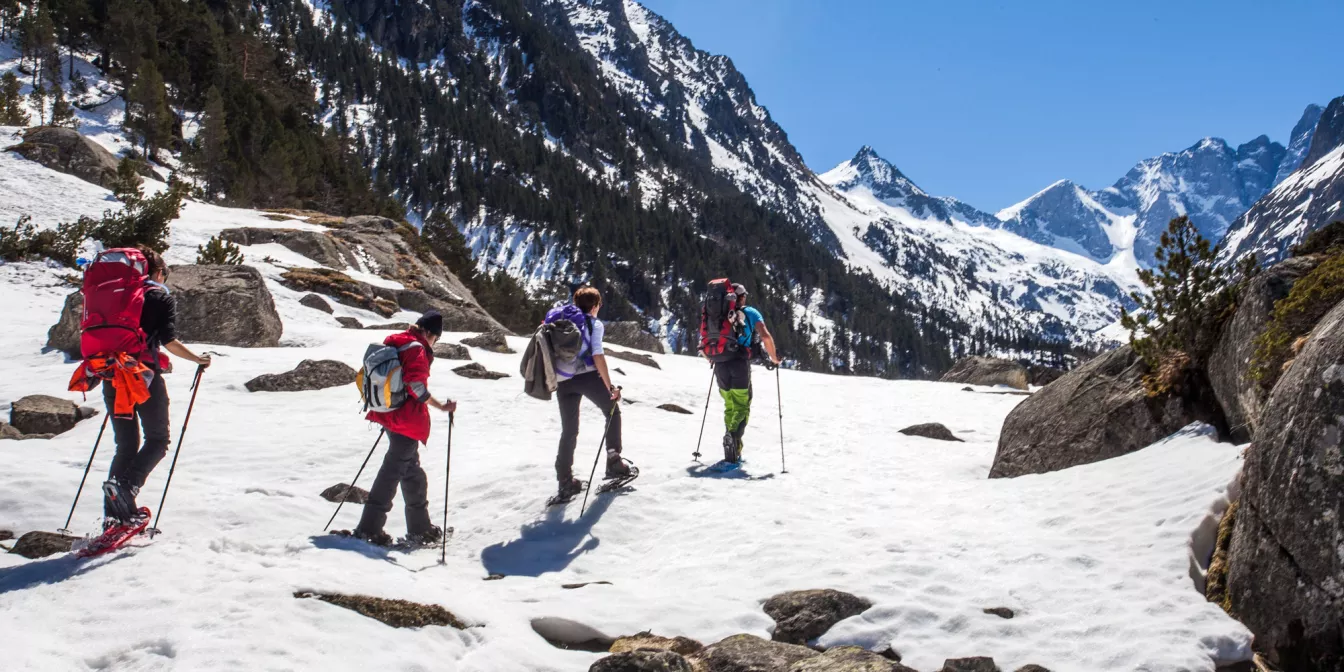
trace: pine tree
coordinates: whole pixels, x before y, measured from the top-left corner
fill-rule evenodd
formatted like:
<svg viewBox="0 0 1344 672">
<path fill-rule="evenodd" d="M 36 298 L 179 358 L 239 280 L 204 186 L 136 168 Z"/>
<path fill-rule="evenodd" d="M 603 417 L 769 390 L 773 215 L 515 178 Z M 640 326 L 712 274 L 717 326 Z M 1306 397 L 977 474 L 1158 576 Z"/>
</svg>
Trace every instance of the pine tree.
<svg viewBox="0 0 1344 672">
<path fill-rule="evenodd" d="M 195 172 L 204 183 L 206 193 L 213 197 L 226 189 L 225 177 L 232 172 L 228 154 L 228 144 L 229 132 L 223 99 L 217 87 L 211 86 L 206 93 L 205 104 L 202 114 L 201 128 L 195 140 L 194 154 Z"/>
<path fill-rule="evenodd" d="M 47 90 L 39 80 L 32 89 L 29 95 L 29 102 L 38 111 L 39 125 L 46 125 L 46 118 L 45 114 Z"/>
<path fill-rule="evenodd" d="M 164 81 L 153 61 L 146 59 L 142 63 L 134 82 L 126 97 L 127 110 L 125 125 L 139 140 L 146 158 L 153 160 L 159 148 L 169 140 L 172 127 L 172 117 L 167 105 Z"/>
<path fill-rule="evenodd" d="M 143 199 L 142 179 L 138 172 L 135 160 L 129 157 L 123 157 L 118 164 L 116 180 L 112 190 L 116 198 L 125 203 L 131 203 Z"/>
<path fill-rule="evenodd" d="M 240 247 L 232 242 L 222 239 L 217 235 L 208 240 L 206 244 L 197 247 L 198 255 L 195 263 L 206 265 L 240 265 L 244 263 L 244 256 Z"/>
<path fill-rule="evenodd" d="M 52 107 L 52 117 L 51 121 L 52 125 L 73 128 L 78 128 L 78 121 L 75 116 L 74 108 L 65 97 L 63 90 L 58 84 L 53 90 Z"/>
<path fill-rule="evenodd" d="M 26 126 L 30 120 L 29 115 L 24 111 L 22 105 L 21 84 L 14 72 L 8 72 L 0 78 L 0 125 L 17 126 Z"/>
<path fill-rule="evenodd" d="M 1228 307 L 1235 295 L 1236 285 L 1230 281 L 1230 270 L 1217 264 L 1217 250 L 1200 235 L 1187 216 L 1172 219 L 1154 254 L 1157 266 L 1139 271 L 1140 280 L 1149 290 L 1149 294 L 1135 292 L 1131 296 L 1137 305 L 1136 312 L 1122 310 L 1121 325 L 1130 331 L 1132 347 L 1163 380 L 1150 380 L 1150 393 L 1163 392 L 1183 370 L 1202 364 L 1211 349 Z"/>
</svg>

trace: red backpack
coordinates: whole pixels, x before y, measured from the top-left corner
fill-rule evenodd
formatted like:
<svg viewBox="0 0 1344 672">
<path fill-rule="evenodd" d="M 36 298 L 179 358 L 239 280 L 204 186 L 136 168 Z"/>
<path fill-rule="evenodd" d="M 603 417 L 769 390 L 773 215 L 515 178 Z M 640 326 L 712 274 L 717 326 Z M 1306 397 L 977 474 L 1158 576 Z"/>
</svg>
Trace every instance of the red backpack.
<svg viewBox="0 0 1344 672">
<path fill-rule="evenodd" d="M 739 341 L 740 329 L 733 317 L 736 310 L 737 298 L 731 282 L 727 277 L 710 281 L 703 300 L 700 328 L 700 340 L 699 349 L 711 362 L 724 362 L 741 356 L 742 347 Z"/>
<path fill-rule="evenodd" d="M 84 308 L 81 323 L 81 353 L 85 359 L 101 355 L 123 353 L 133 356 L 140 356 L 146 350 L 146 335 L 140 328 L 141 315 L 146 287 L 148 263 L 143 254 L 135 248 L 118 248 L 100 252 L 85 271 L 83 282 Z"/>
</svg>

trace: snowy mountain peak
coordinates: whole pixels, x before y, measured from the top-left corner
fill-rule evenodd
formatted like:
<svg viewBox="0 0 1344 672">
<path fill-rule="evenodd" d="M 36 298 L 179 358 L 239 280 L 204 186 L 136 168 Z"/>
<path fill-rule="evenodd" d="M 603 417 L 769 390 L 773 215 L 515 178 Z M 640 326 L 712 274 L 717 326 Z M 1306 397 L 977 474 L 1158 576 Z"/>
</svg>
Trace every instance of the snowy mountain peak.
<svg viewBox="0 0 1344 672">
<path fill-rule="evenodd" d="M 883 158 L 870 145 L 865 145 L 853 157 L 822 176 L 822 180 L 841 190 L 849 190 L 859 186 L 866 186 L 880 199 L 900 199 L 915 195 L 928 197 L 927 193 L 923 191 L 890 162 Z"/>
<path fill-rule="evenodd" d="M 1000 227 L 1042 244 L 1078 253 L 1098 261 L 1110 261 L 1116 249 L 1110 233 L 1115 215 L 1104 208 L 1084 189 L 1069 179 L 1061 179 L 1023 201 L 1001 211 L 997 215 L 1002 222 Z"/>
<path fill-rule="evenodd" d="M 1324 111 L 1323 106 L 1312 104 L 1306 107 L 1301 118 L 1294 127 L 1291 134 L 1285 157 L 1281 163 L 1274 181 L 1275 185 L 1279 184 L 1301 165 L 1307 154 L 1317 125 Z"/>
</svg>

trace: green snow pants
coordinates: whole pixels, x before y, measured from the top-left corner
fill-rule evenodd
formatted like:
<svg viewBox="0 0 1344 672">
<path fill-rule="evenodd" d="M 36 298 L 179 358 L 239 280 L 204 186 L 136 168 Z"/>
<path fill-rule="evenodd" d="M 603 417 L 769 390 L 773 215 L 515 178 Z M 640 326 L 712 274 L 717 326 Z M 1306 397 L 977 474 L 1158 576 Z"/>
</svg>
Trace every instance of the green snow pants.
<svg viewBox="0 0 1344 672">
<path fill-rule="evenodd" d="M 725 461 L 732 462 L 740 461 L 743 444 L 742 439 L 748 423 L 752 396 L 750 361 L 743 358 L 715 364 L 715 375 L 721 396 L 725 403 L 724 418 L 726 432 L 724 437 Z"/>
</svg>

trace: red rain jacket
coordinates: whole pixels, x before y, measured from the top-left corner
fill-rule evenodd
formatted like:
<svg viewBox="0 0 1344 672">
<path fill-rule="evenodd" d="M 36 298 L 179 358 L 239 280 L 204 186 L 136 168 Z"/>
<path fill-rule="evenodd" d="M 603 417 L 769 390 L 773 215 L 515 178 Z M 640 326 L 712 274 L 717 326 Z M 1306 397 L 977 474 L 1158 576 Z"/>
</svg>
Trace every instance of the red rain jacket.
<svg viewBox="0 0 1344 672">
<path fill-rule="evenodd" d="M 399 354 L 402 379 L 408 393 L 406 401 L 398 408 L 389 412 L 370 411 L 366 416 L 367 420 L 381 425 L 389 431 L 406 436 L 420 442 L 427 442 L 431 427 L 429 410 L 425 402 L 429 397 L 427 386 L 433 355 L 429 343 L 408 331 L 392 335 L 385 339 L 384 345 L 399 347 L 418 341 L 422 347 L 409 348 Z"/>
</svg>

